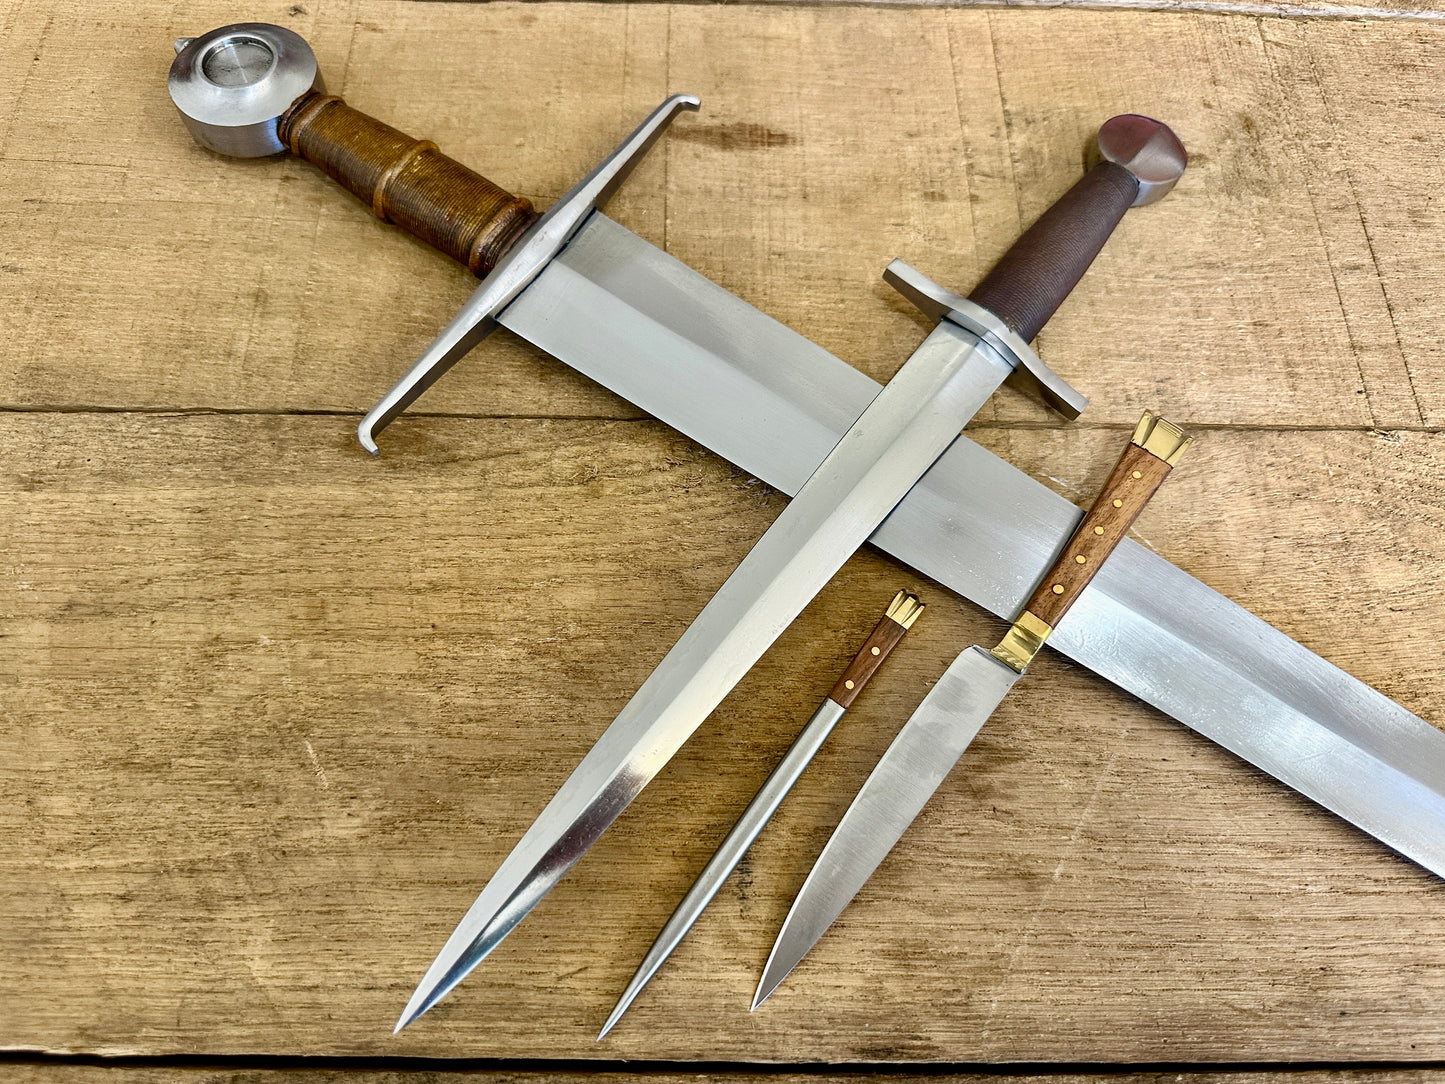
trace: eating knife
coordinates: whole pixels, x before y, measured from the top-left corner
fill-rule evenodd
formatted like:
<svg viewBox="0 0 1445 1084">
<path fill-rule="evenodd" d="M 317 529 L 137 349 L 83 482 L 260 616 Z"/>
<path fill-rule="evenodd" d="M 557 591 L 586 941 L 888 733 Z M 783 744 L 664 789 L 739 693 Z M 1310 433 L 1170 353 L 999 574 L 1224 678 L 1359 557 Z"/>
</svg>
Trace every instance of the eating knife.
<svg viewBox="0 0 1445 1084">
<path fill-rule="evenodd" d="M 861 888 L 940 785 L 994 710 L 1016 683 L 1188 447 L 1190 440 L 1173 424 L 1146 411 L 1096 501 L 1001 642 L 992 650 L 976 645 L 960 654 L 912 715 L 869 776 L 820 855 L 788 913 L 767 961 L 751 1008 L 756 1009 L 803 958 Z"/>
</svg>

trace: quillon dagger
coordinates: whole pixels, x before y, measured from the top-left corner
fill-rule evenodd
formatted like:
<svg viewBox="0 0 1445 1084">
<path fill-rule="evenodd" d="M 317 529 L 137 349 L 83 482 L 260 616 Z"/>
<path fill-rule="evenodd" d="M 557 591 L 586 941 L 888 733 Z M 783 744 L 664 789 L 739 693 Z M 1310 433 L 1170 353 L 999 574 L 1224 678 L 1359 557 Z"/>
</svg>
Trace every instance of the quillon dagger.
<svg viewBox="0 0 1445 1084">
<path fill-rule="evenodd" d="M 486 276 L 478 290 L 509 297 L 519 278 L 531 281 L 493 320 L 782 492 L 794 494 L 878 392 L 878 382 L 780 324 L 594 208 L 671 115 L 692 99 L 669 100 L 593 172 L 600 182 L 558 201 L 581 226 L 549 256 L 541 270 L 513 265 L 499 278 L 492 273 L 537 217 L 532 207 L 436 150 L 324 94 L 314 55 L 297 34 L 269 24 L 239 24 L 178 41 L 170 92 L 194 139 L 212 151 L 245 157 L 292 152 L 325 171 L 376 213 Z M 1056 650 L 1263 770 L 1436 874 L 1445 875 L 1445 734 L 1139 544 L 1126 539 L 1050 643 Z M 871 536 L 872 544 L 1001 618 L 1015 615 L 1081 514 L 1068 500 L 961 435 Z M 1141 131 L 1124 126 L 1107 152 L 1140 177 L 1140 203 L 1166 192 L 1183 168 L 1182 151 L 1170 135 L 1129 141 Z M 458 356 L 445 335 L 361 424 L 364 442 Z M 938 288 L 905 294 L 932 318 L 957 309 L 954 296 Z M 479 338 L 494 322 L 485 305 L 474 308 Z"/>
<path fill-rule="evenodd" d="M 615 820 L 911 488 L 1003 380 L 1017 370 L 1031 374 L 1046 399 L 1071 418 L 1085 405 L 1082 397 L 1051 372 L 1027 345 L 1083 274 L 1125 212 L 1140 199 L 1140 181 L 1130 170 L 1105 156 L 1022 236 L 975 290 L 973 300 L 956 298 L 934 329 L 851 426 L 610 725 L 508 855 L 442 948 L 400 1016 L 398 1030 L 431 1008 L 495 948 Z M 927 297 L 941 289 L 896 260 L 890 282 Z M 1111 120 L 1113 126 L 1153 139 L 1168 133 L 1158 122 L 1134 117 Z"/>
<path fill-rule="evenodd" d="M 634 974 L 597 1037 L 599 1041 L 611 1030 L 708 906 L 846 711 L 924 610 L 917 597 L 900 590 L 856 656 L 774 769 L 667 921 Z"/>
<path fill-rule="evenodd" d="M 785 920 L 768 959 L 752 1005 L 755 1010 L 813 946 L 881 862 L 956 763 L 990 715 L 1024 673 L 1051 634 L 1105 562 L 1190 443 L 1176 425 L 1146 412 L 1095 502 L 1010 629 L 994 649 L 972 646 L 956 659 L 912 715 L 869 776 L 814 865 Z"/>
</svg>

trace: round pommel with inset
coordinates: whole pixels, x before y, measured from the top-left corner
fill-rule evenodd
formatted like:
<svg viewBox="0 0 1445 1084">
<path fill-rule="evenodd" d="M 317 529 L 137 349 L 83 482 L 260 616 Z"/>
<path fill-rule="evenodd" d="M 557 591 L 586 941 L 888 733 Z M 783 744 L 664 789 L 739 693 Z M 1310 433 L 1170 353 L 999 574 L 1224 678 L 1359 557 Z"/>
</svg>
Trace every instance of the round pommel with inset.
<svg viewBox="0 0 1445 1084">
<path fill-rule="evenodd" d="M 241 23 L 213 30 L 194 38 L 176 41 L 177 53 L 167 79 L 171 96 L 195 140 L 208 149 L 236 157 L 258 157 L 280 153 L 287 149 L 280 135 L 280 120 L 297 99 L 313 90 L 325 92 L 314 53 L 302 37 L 283 27 L 262 23 Z"/>
<path fill-rule="evenodd" d="M 1098 131 L 1095 149 L 1098 158 L 1120 165 L 1138 180 L 1138 194 L 1132 206 L 1142 206 L 1159 200 L 1171 190 L 1186 168 L 1188 156 L 1180 140 L 1168 126 L 1151 118 L 1135 114 L 1126 114 L 1109 118 Z"/>
</svg>

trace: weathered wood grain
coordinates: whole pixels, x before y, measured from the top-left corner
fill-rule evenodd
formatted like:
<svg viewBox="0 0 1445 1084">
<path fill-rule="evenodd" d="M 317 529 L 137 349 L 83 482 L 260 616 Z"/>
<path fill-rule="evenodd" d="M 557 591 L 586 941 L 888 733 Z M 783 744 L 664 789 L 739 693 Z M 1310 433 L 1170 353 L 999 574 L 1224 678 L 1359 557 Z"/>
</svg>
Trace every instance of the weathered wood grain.
<svg viewBox="0 0 1445 1084">
<path fill-rule="evenodd" d="M 1302 20 L 1121 11 L 615 4 L 206 3 L 178 9 L 0 3 L 0 749 L 0 1049 L 88 1053 L 343 1054 L 806 1061 L 1245 1061 L 1445 1058 L 1439 882 L 1269 780 L 1054 656 L 1042 661 L 862 896 L 762 1011 L 745 1012 L 759 966 L 811 856 L 896 727 L 958 649 L 1002 628 L 878 554 L 858 556 L 585 861 L 449 1001 L 396 1041 L 388 1031 L 407 994 L 471 897 L 594 738 L 782 506 L 780 498 L 504 333 L 445 379 L 372 462 L 357 452 L 351 426 L 473 288 L 466 272 L 388 227 L 301 162 L 227 162 L 190 144 L 163 91 L 171 38 L 242 17 L 275 19 L 309 37 L 336 92 L 545 206 L 668 91 L 699 92 L 705 112 L 682 121 L 613 202 L 618 219 L 882 380 L 924 331 L 877 275 L 894 254 L 963 290 L 1078 173 L 1085 136 L 1111 112 L 1145 110 L 1177 126 L 1194 164 L 1168 201 L 1131 215 L 1039 346 L 1095 403 L 1073 428 L 1007 391 L 981 417 L 981 440 L 1085 504 L 1142 408 L 1162 409 L 1202 438 L 1137 530 L 1162 553 L 1428 719 L 1445 721 L 1442 299 L 1440 27 L 1421 19 Z M 590 1041 L 652 935 L 897 588 L 918 588 L 930 607 L 725 892 L 604 1046 Z"/>
<path fill-rule="evenodd" d="M 392 1040 L 389 1024 L 462 909 L 559 783 L 783 502 L 655 423 L 444 419 L 404 431 L 381 461 L 354 451 L 344 418 L 12 414 L 0 418 L 0 605 L 7 726 L 0 735 L 0 1012 L 7 1047 L 56 1051 L 337 1053 L 800 1060 L 1256 1060 L 1445 1056 L 1440 883 L 1251 769 L 1056 657 L 1042 659 L 859 899 L 762 1011 L 746 1012 L 758 967 L 809 861 L 877 754 L 954 652 L 1001 627 L 876 554 L 859 555 L 596 848 L 474 976 L 420 1024 Z M 1207 432 L 1137 525 L 1150 544 L 1427 718 L 1445 718 L 1445 662 L 1419 639 L 1438 627 L 1445 448 L 1441 434 L 1287 433 Z M 593 1035 L 653 933 L 896 589 L 916 586 L 930 606 L 710 911 L 603 1048 Z M 1076 495 L 1096 491 L 1124 434 L 1120 429 L 985 432 L 994 449 Z"/>
<path fill-rule="evenodd" d="M 692 89 L 705 100 L 626 185 L 613 210 L 622 221 L 877 377 L 890 376 L 922 333 L 918 320 L 878 277 L 895 254 L 965 291 L 1026 223 L 1078 177 L 1085 139 L 1108 114 L 1133 109 L 1169 119 L 1193 152 L 1193 166 L 1170 199 L 1132 214 L 1040 341 L 1043 354 L 1094 398 L 1093 418 L 1122 425 L 1147 407 L 1166 408 L 1192 424 L 1437 427 L 1445 398 L 1437 269 L 1445 262 L 1445 229 L 1434 194 L 1445 175 L 1437 84 L 1445 27 L 1146 13 L 555 4 L 278 5 L 248 12 L 293 26 L 313 41 L 332 86 L 355 104 L 544 204 L 562 192 L 669 90 Z M 175 13 L 61 5 L 16 7 L 0 58 L 8 116 L 0 140 L 0 313 L 8 363 L 0 373 L 0 402 L 19 407 L 361 411 L 405 368 L 472 288 L 468 274 L 391 228 L 300 161 L 228 161 L 191 144 L 164 92 L 171 37 L 235 18 L 234 6 L 213 2 Z M 503 333 L 426 396 L 424 410 L 485 415 L 633 417 L 633 409 Z M 987 412 L 999 421 L 1045 420 L 1042 409 L 1006 393 Z"/>
</svg>

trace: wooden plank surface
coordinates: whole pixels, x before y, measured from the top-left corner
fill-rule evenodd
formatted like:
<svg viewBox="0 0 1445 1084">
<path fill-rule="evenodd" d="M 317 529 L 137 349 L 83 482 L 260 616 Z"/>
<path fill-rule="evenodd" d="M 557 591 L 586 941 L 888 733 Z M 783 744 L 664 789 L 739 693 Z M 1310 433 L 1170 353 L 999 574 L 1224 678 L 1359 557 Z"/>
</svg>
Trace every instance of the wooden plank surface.
<svg viewBox="0 0 1445 1084">
<path fill-rule="evenodd" d="M 471 290 L 471 280 L 293 162 L 229 162 L 190 145 L 163 92 L 169 39 L 240 17 L 227 4 L 130 14 L 91 4 L 15 4 L 0 33 L 0 503 L 0 1048 L 63 1053 L 433 1055 L 811 1062 L 1442 1060 L 1442 885 L 1246 765 L 1056 657 L 1037 668 L 837 927 L 758 1014 L 745 1008 L 775 928 L 849 794 L 951 656 L 999 625 L 882 556 L 859 554 L 585 861 L 451 999 L 395 1041 L 389 1024 L 465 905 L 578 759 L 780 508 L 782 498 L 504 333 L 446 378 L 371 461 L 354 446 L 353 423 Z M 1191 170 L 1169 200 L 1131 216 L 1038 345 L 1094 401 L 1085 421 L 1068 427 L 1007 391 L 980 416 L 977 439 L 1081 503 L 1092 497 L 1140 408 L 1155 408 L 1200 431 L 1198 446 L 1137 527 L 1150 546 L 1429 720 L 1444 720 L 1445 384 L 1437 337 L 1444 256 L 1437 77 L 1445 29 L 1410 21 L 1334 21 L 1130 12 L 537 4 L 356 3 L 250 9 L 311 39 L 335 91 L 542 203 L 559 193 L 668 89 L 704 97 L 613 203 L 617 218 L 881 380 L 892 373 L 924 328 L 876 277 L 894 254 L 963 290 L 1078 173 L 1083 138 L 1106 115 L 1133 108 L 1169 119 L 1194 153 Z M 931 606 L 700 926 L 603 1047 L 591 1039 L 654 932 L 896 588 L 922 592 Z"/>
</svg>

